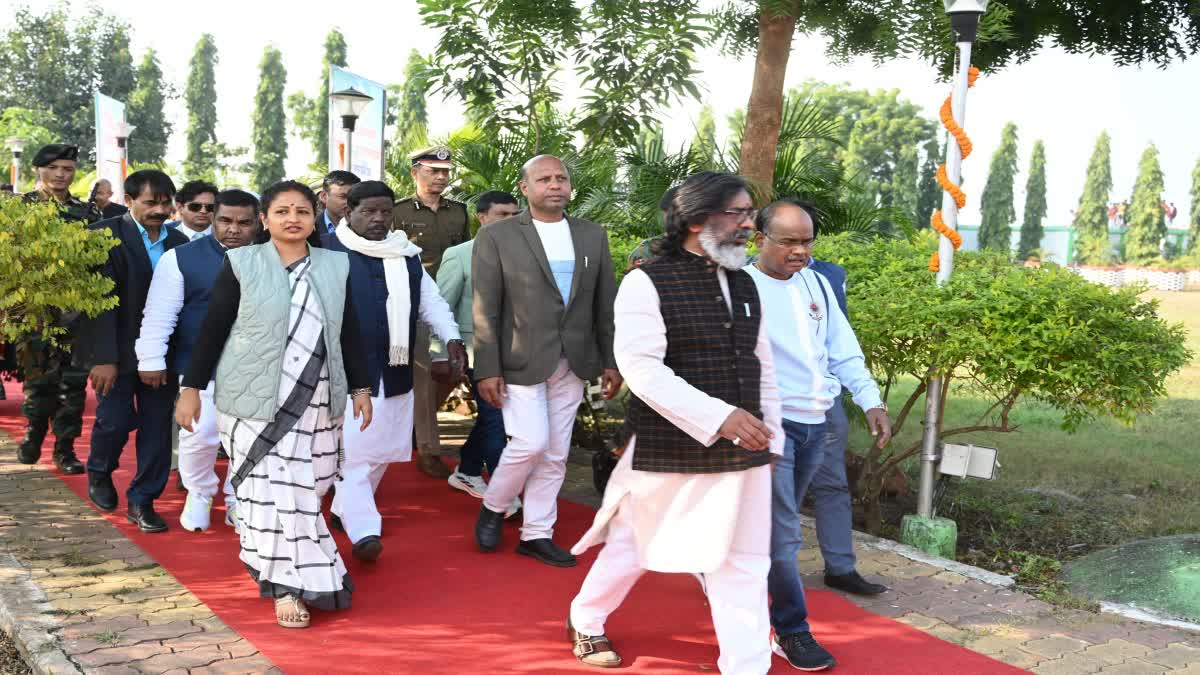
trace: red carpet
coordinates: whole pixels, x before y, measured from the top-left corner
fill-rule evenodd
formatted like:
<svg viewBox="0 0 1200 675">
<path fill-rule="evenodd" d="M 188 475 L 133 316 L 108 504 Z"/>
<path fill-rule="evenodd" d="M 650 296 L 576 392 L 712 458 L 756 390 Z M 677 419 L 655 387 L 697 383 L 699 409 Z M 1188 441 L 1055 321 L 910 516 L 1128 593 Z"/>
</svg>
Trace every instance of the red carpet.
<svg viewBox="0 0 1200 675">
<path fill-rule="evenodd" d="M 123 467 L 116 475 L 122 505 L 106 518 L 203 600 L 219 617 L 288 673 L 367 672 L 438 674 L 600 672 L 575 662 L 564 639 L 566 611 L 598 549 L 592 549 L 575 569 L 555 569 L 511 553 L 519 534 L 514 526 L 507 527 L 502 552 L 486 555 L 475 551 L 471 530 L 480 502 L 418 473 L 411 463 L 392 467 L 380 488 L 378 501 L 384 513 L 384 557 L 372 567 L 355 562 L 343 535 L 337 534 L 356 589 L 351 610 L 334 613 L 315 612 L 310 630 L 289 630 L 275 626 L 271 601 L 260 598 L 237 556 L 236 535 L 222 523 L 223 509 L 214 508 L 214 528 L 203 535 L 177 529 L 185 493 L 175 490 L 174 477 L 157 506 L 173 529 L 163 534 L 145 535 L 126 523 L 124 490 L 135 462 L 132 441 L 125 451 Z M 607 625 L 627 664 L 621 672 L 654 673 L 716 672 L 717 649 L 706 604 L 695 580 L 687 575 L 648 574 Z M 939 674 L 1014 673 L 1021 671 L 886 618 L 873 615 L 826 591 L 809 593 L 814 633 L 838 658 L 840 673 Z M 574 543 L 594 514 L 589 508 L 562 501 L 556 540 L 564 544 Z M 0 401 L 0 426 L 16 439 L 23 434 L 19 387 L 7 383 L 8 401 Z M 86 499 L 86 476 L 61 477 L 81 497 Z M 772 673 L 795 672 L 776 656 Z M 94 405 L 89 405 L 84 429 L 90 429 Z M 51 442 L 48 438 L 42 461 L 49 462 Z M 86 456 L 87 434 L 77 445 Z"/>
</svg>

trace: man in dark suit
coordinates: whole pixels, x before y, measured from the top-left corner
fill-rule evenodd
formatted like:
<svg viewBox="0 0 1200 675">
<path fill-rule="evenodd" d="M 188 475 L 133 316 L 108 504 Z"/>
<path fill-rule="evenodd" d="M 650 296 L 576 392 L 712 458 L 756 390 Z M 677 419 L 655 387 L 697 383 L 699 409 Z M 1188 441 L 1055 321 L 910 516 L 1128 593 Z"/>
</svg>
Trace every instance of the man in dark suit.
<svg viewBox="0 0 1200 675">
<path fill-rule="evenodd" d="M 488 486 L 474 532 L 480 550 L 491 551 L 499 545 L 502 520 L 517 494 L 524 493 L 524 520 L 518 552 L 554 566 L 575 566 L 575 557 L 552 541 L 557 495 L 564 478 L 574 419 L 584 392 L 584 381 L 603 375 L 606 398 L 612 398 L 623 384 L 613 355 L 615 278 L 606 232 L 600 225 L 565 215 L 571 196 L 570 175 L 560 158 L 546 155 L 533 158 L 522 167 L 520 187 L 529 202 L 529 209 L 481 229 L 476 239 L 472 256 L 475 375 L 480 396 L 491 405 L 501 409 L 509 441 Z"/>
<path fill-rule="evenodd" d="M 179 231 L 164 226 L 171 213 L 175 187 L 168 175 L 155 169 L 132 173 L 125 182 L 125 201 L 130 210 L 121 217 L 100 221 L 91 227 L 108 231 L 118 242 L 111 250 L 100 272 L 114 283 L 113 293 L 119 300 L 119 306 L 87 321 L 81 348 L 75 357 L 90 369 L 89 378 L 99 400 L 87 466 L 89 477 L 89 499 L 102 510 L 112 511 L 119 501 L 110 475 L 118 468 L 120 455 L 130 432 L 136 429 L 137 472 L 127 491 L 128 519 L 145 532 L 166 531 L 166 522 L 154 511 L 153 501 L 160 496 L 166 484 L 171 464 L 171 424 L 179 377 L 161 371 L 139 377 L 135 346 L 155 265 L 165 252 L 189 242 Z"/>
</svg>

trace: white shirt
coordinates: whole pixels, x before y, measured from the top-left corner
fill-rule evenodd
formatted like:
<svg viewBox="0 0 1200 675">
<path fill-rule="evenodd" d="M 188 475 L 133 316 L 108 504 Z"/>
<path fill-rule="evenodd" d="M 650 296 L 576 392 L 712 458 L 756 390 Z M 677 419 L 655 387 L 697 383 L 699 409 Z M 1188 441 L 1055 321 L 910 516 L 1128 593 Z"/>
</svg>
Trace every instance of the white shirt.
<svg viewBox="0 0 1200 675">
<path fill-rule="evenodd" d="M 878 386 L 865 364 L 865 360 L 855 334 L 837 304 L 834 291 L 823 276 L 806 267 L 787 280 L 774 279 L 751 264 L 745 268 L 757 286 L 776 368 L 784 418 L 797 423 L 816 424 L 825 421 L 825 414 L 841 391 L 843 385 L 850 390 L 856 404 L 865 410 L 880 406 L 882 402 Z"/>
<path fill-rule="evenodd" d="M 542 243 L 550 268 L 560 292 L 565 306 L 569 299 L 576 261 L 574 248 L 568 221 L 564 219 L 556 222 L 547 222 L 531 219 Z"/>
<path fill-rule="evenodd" d="M 144 308 L 142 325 L 134 347 L 139 371 L 162 371 L 167 369 L 166 359 L 169 343 L 184 303 L 185 290 L 183 277 L 178 265 L 176 250 L 172 249 L 164 253 L 154 271 Z M 191 233 L 184 225 L 181 229 Z"/>
<path fill-rule="evenodd" d="M 768 465 L 745 471 L 704 474 L 635 471 L 631 469 L 637 438 L 631 440 L 607 486 L 602 506 L 591 528 L 571 550 L 577 555 L 606 539 L 608 523 L 619 508 L 631 508 L 639 561 L 643 568 L 663 572 L 713 572 L 727 559 L 737 533 L 756 533 L 755 546 L 764 556 L 769 548 L 770 521 L 769 517 L 770 483 L 755 472 L 771 472 Z M 614 307 L 614 355 L 627 385 L 638 398 L 694 439 L 709 447 L 719 439 L 719 430 L 735 407 L 700 391 L 675 374 L 664 362 L 667 344 L 657 288 L 643 270 L 628 272 L 618 291 Z M 781 456 L 785 442 L 772 353 L 764 322 L 760 327 L 755 353 L 761 364 L 760 401 L 764 422 L 774 435 L 768 451 Z M 724 270 L 718 269 L 718 278 L 729 306 L 728 280 Z"/>
<path fill-rule="evenodd" d="M 198 232 L 181 223 L 177 229 L 183 235 L 188 238 L 189 242 L 194 241 L 205 236 L 211 236 L 212 232 L 212 225 L 208 226 L 205 230 Z"/>
<path fill-rule="evenodd" d="M 420 300 L 418 308 L 418 318 L 432 329 L 435 334 L 445 342 L 462 339 L 452 310 L 441 294 L 435 281 L 422 266 L 422 276 L 420 292 Z"/>
</svg>

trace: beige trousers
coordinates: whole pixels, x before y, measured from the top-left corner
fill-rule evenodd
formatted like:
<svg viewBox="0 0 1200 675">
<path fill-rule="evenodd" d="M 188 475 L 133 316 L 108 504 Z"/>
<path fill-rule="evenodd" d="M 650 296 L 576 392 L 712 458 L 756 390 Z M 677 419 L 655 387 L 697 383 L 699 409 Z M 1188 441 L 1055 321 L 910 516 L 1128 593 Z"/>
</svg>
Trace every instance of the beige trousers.
<svg viewBox="0 0 1200 675">
<path fill-rule="evenodd" d="M 431 378 L 431 362 L 429 350 L 430 334 L 428 326 L 418 320 L 413 358 L 414 428 L 416 440 L 416 448 L 421 455 L 441 456 L 441 446 L 437 420 L 437 385 Z"/>
</svg>

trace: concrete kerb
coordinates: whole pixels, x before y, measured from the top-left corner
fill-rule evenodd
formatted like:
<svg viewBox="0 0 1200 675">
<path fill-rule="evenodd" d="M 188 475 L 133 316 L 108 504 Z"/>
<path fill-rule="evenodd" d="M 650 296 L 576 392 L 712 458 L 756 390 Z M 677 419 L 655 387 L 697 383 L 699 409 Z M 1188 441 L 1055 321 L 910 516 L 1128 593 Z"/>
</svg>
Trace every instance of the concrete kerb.
<svg viewBox="0 0 1200 675">
<path fill-rule="evenodd" d="M 1200 624 L 1179 620 L 1148 610 L 1131 605 L 1107 602 L 1100 602 L 1101 612 L 1115 614 L 1129 619 L 1200 633 Z"/>
<path fill-rule="evenodd" d="M 854 540 L 861 546 L 893 553 L 909 559 L 947 571 L 956 573 L 968 578 L 1002 588 L 1011 588 L 1015 583 L 1014 578 L 955 561 L 930 555 L 920 550 L 900 543 L 854 530 Z M 815 521 L 812 517 L 801 514 L 802 525 L 815 530 Z"/>
<path fill-rule="evenodd" d="M 48 613 L 52 608 L 43 591 L 31 578 L 29 571 L 10 553 L 0 550 L 0 627 L 12 637 L 13 641 L 33 673 L 40 675 L 62 675 L 82 672 L 67 656 L 51 631 L 60 627 L 54 615 Z"/>
</svg>

